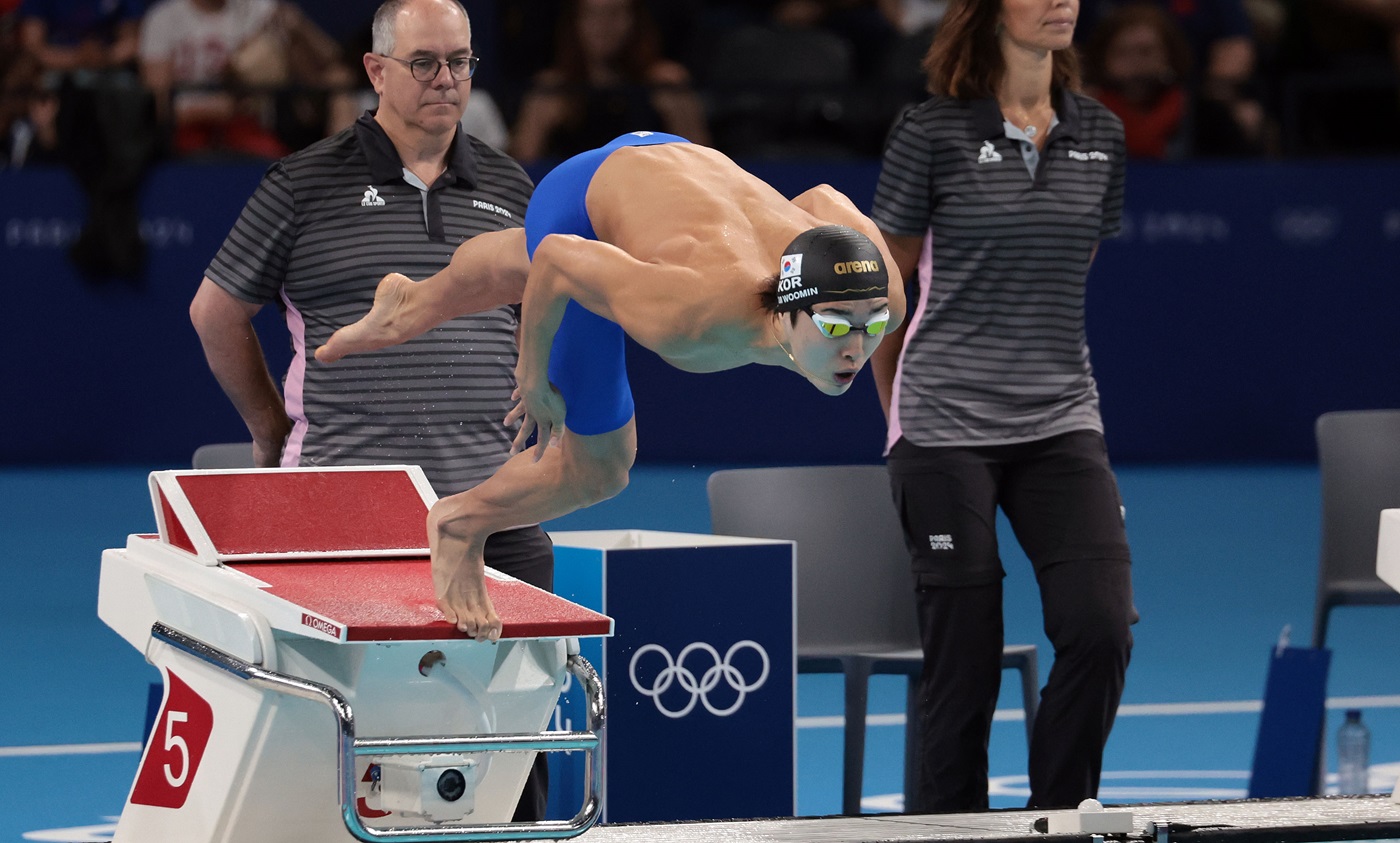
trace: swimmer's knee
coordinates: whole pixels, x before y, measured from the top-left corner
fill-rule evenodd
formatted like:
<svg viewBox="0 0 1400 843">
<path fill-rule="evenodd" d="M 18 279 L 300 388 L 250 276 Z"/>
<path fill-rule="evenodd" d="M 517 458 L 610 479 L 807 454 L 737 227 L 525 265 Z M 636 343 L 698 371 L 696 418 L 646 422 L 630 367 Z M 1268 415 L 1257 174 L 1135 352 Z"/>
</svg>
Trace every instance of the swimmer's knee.
<svg viewBox="0 0 1400 843">
<path fill-rule="evenodd" d="M 628 484 L 630 469 L 634 460 L 635 450 L 622 447 L 609 447 L 593 450 L 575 445 L 566 464 L 565 473 L 566 484 L 579 498 L 578 503 L 587 506 L 610 499 L 622 492 Z"/>
<path fill-rule="evenodd" d="M 615 497 L 626 488 L 636 455 L 636 439 L 634 422 L 630 420 L 620 428 L 605 434 L 579 436 L 570 431 L 559 449 L 565 460 L 565 481 L 580 495 L 582 505 L 587 506 Z"/>
<path fill-rule="evenodd" d="M 610 499 L 621 493 L 627 487 L 630 477 L 631 461 L 609 460 L 598 463 L 588 472 L 584 482 L 585 492 L 591 503 L 596 503 Z"/>
</svg>

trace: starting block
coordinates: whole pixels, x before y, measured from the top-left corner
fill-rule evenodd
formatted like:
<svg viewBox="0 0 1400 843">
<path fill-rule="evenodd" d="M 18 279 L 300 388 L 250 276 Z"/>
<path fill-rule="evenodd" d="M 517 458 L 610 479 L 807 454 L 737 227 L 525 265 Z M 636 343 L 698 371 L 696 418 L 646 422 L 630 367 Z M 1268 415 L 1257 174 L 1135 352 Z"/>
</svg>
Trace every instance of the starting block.
<svg viewBox="0 0 1400 843">
<path fill-rule="evenodd" d="M 504 627 L 499 643 L 466 639 L 436 609 L 425 523 L 435 495 L 417 466 L 364 467 L 153 472 L 149 485 L 159 533 L 131 535 L 124 548 L 103 551 L 98 615 L 162 672 L 165 695 L 114 836 L 114 841 L 295 841 L 301 843 L 396 840 L 437 841 L 564 838 L 582 833 L 599 817 L 597 750 L 605 711 L 601 681 L 578 653 L 578 637 L 611 636 L 612 619 L 487 568 L 488 590 Z M 570 821 L 510 822 L 536 752 L 583 751 L 588 762 L 582 807 Z M 586 730 L 544 731 L 570 673 L 588 693 Z"/>
</svg>

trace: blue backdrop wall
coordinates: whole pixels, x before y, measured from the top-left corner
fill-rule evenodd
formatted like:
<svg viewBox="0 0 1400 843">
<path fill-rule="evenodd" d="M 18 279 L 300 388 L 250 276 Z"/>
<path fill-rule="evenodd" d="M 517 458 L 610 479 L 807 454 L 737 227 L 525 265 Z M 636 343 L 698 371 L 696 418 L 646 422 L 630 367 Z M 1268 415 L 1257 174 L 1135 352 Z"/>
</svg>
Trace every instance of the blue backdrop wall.
<svg viewBox="0 0 1400 843">
<path fill-rule="evenodd" d="M 1312 423 L 1326 410 L 1400 406 L 1400 168 L 1400 161 L 1138 165 L 1130 167 L 1125 236 L 1105 244 L 1089 279 L 1089 336 L 1112 453 L 1119 462 L 1313 460 Z M 142 229 L 151 248 L 148 271 L 140 283 L 84 281 L 69 267 L 64 253 L 82 225 L 84 198 L 64 171 L 39 169 L 0 172 L 0 279 L 5 295 L 0 335 L 5 390 L 0 419 L 0 464 L 107 462 L 184 465 L 199 443 L 244 439 L 247 434 L 208 371 L 187 314 L 188 303 L 208 262 L 263 172 L 260 165 L 166 165 L 154 171 L 142 197 Z M 629 363 L 637 397 L 641 461 L 682 463 L 872 461 L 879 459 L 884 424 L 868 372 L 843 398 L 824 397 L 791 372 L 755 367 L 711 375 L 680 374 L 635 347 Z M 746 166 L 789 196 L 826 181 L 868 208 L 879 165 L 865 162 L 747 162 Z M 275 372 L 284 371 L 290 348 L 275 312 L 261 314 L 259 328 Z"/>
</svg>

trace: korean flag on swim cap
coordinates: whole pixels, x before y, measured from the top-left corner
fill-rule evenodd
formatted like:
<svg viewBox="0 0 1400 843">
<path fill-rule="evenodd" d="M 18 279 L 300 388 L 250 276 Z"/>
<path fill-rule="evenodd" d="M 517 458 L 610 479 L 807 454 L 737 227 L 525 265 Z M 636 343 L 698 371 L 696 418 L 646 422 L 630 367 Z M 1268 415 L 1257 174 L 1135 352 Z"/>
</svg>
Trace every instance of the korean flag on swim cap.
<svg viewBox="0 0 1400 843">
<path fill-rule="evenodd" d="M 784 251 L 780 264 L 777 304 L 778 312 L 791 312 L 824 302 L 858 300 L 885 296 L 888 292 L 888 273 L 883 256 L 876 245 L 866 236 L 848 226 L 826 225 L 803 232 Z"/>
<path fill-rule="evenodd" d="M 788 254 L 783 256 L 780 268 L 780 279 L 787 279 L 801 276 L 802 254 Z"/>
</svg>

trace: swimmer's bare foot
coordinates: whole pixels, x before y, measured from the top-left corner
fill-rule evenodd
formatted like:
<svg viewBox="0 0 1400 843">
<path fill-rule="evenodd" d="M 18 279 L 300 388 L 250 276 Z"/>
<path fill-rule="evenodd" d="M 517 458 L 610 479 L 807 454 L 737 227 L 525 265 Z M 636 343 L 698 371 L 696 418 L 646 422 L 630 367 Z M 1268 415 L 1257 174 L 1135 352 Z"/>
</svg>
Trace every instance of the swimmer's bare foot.
<svg viewBox="0 0 1400 843">
<path fill-rule="evenodd" d="M 316 360 L 325 363 L 333 362 L 348 355 L 382 348 L 400 343 L 416 335 L 407 314 L 409 292 L 415 282 L 400 273 L 389 273 L 378 285 L 371 310 L 358 321 L 337 330 L 315 353 Z"/>
<path fill-rule="evenodd" d="M 428 530 L 432 569 L 437 605 L 446 620 L 462 632 L 478 641 L 497 641 L 501 635 L 502 624 L 487 593 L 484 570 L 484 542 L 473 542 L 465 536 L 464 492 L 435 502 L 428 514 Z"/>
<path fill-rule="evenodd" d="M 443 613 L 445 619 L 466 635 L 478 641 L 497 641 L 501 635 L 502 623 L 493 606 L 485 587 L 484 572 L 480 566 L 439 564 L 439 559 L 435 557 L 433 561 L 433 573 L 438 607 Z"/>
</svg>

